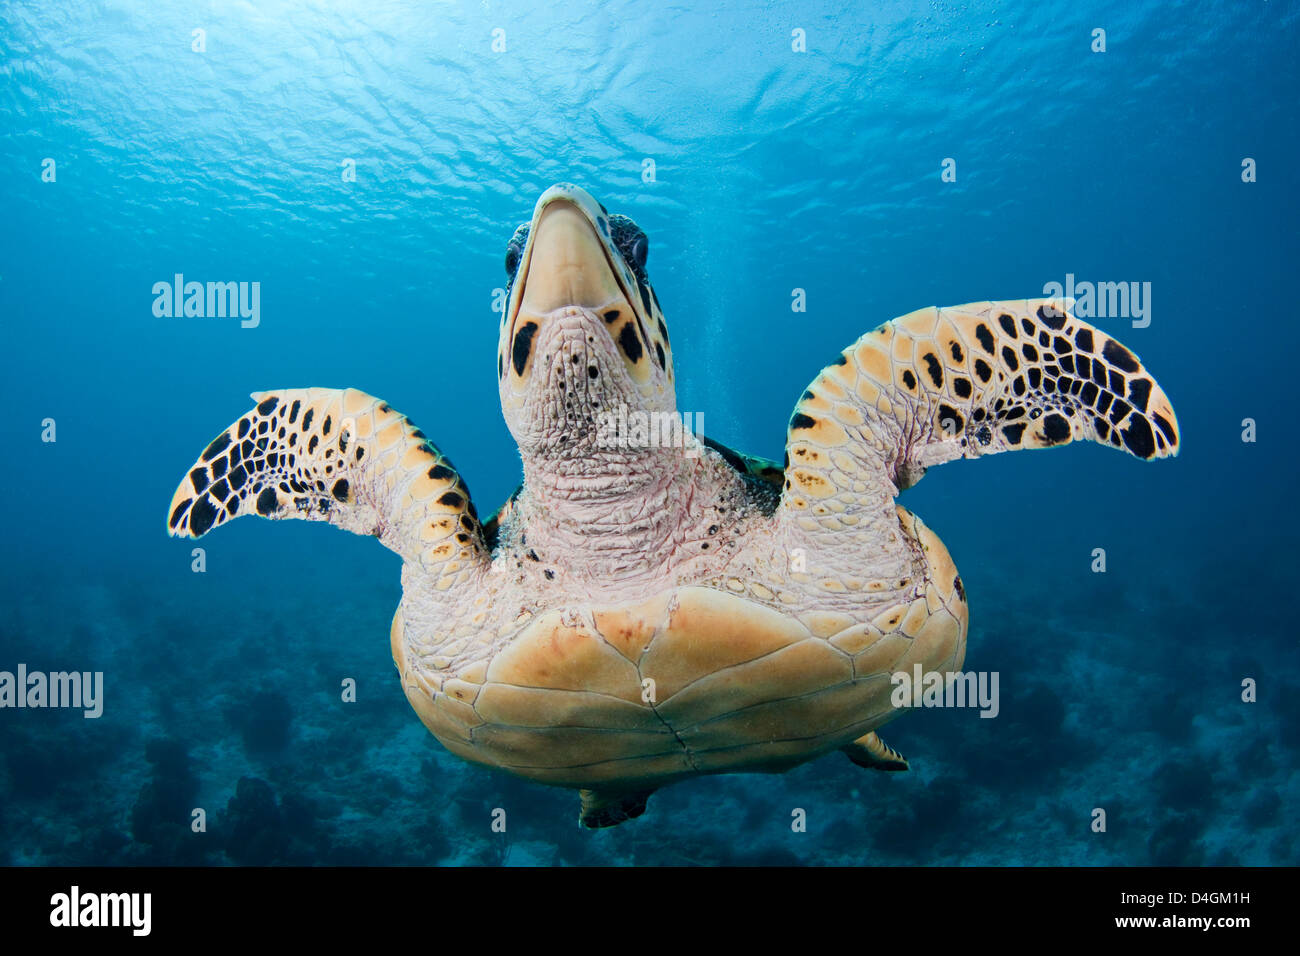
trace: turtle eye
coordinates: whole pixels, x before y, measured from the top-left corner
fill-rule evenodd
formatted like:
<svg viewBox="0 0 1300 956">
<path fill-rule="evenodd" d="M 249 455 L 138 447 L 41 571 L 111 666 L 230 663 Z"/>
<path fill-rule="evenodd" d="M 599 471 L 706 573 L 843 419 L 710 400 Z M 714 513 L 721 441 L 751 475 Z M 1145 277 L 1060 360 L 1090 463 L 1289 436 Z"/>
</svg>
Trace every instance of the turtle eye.
<svg viewBox="0 0 1300 956">
<path fill-rule="evenodd" d="M 644 272 L 646 265 L 648 254 L 648 239 L 643 233 L 633 241 L 630 251 L 634 266 L 639 272 Z"/>
<path fill-rule="evenodd" d="M 508 278 L 513 278 L 520 263 L 522 252 L 527 242 L 529 231 L 529 224 L 525 223 L 519 226 L 508 243 L 505 260 L 505 266 Z"/>
</svg>

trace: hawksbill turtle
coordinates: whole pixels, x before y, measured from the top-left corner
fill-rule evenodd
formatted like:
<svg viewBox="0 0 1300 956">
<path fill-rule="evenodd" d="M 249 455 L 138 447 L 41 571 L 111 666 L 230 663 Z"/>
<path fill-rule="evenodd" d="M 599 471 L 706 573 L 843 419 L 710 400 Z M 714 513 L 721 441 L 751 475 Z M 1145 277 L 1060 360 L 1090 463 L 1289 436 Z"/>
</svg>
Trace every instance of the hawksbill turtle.
<svg viewBox="0 0 1300 956">
<path fill-rule="evenodd" d="M 894 498 L 935 464 L 1088 439 L 1148 460 L 1177 454 L 1180 430 L 1166 395 L 1128 347 L 1071 315 L 1072 300 L 1034 299 L 926 308 L 887 322 L 850 345 L 813 379 L 789 419 L 784 464 L 744 455 L 678 426 L 666 442 L 612 421 L 665 422 L 677 416 L 674 361 L 666 321 L 646 271 L 648 239 L 630 218 L 611 214 L 583 189 L 561 183 L 545 191 L 506 248 L 507 291 L 496 364 L 502 412 L 522 458 L 523 483 L 494 517 L 480 521 L 464 477 L 422 431 L 383 401 L 355 389 L 286 388 L 252 394 L 255 406 L 209 443 L 176 490 L 166 520 L 171 535 L 197 537 L 240 515 L 316 520 L 373 537 L 402 557 L 402 598 L 391 625 L 391 650 L 407 700 L 446 749 L 469 761 L 581 792 L 581 823 L 605 827 L 642 814 L 654 789 L 704 773 L 780 772 L 836 749 L 864 767 L 898 771 L 908 765 L 875 731 L 900 712 L 891 703 L 891 673 L 957 671 L 964 661 L 969 612 L 963 583 L 942 541 Z"/>
</svg>

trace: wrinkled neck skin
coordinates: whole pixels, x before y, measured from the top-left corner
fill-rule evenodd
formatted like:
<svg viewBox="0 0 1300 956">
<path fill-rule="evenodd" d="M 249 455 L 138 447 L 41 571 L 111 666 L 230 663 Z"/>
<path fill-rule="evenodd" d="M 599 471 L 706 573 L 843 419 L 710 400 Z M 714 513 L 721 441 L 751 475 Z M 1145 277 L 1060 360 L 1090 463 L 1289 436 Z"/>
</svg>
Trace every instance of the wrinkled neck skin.
<svg viewBox="0 0 1300 956">
<path fill-rule="evenodd" d="M 672 576 L 671 568 L 687 558 L 682 549 L 683 536 L 698 522 L 693 512 L 698 501 L 707 501 L 717 479 L 690 435 L 682 447 L 625 450 L 599 448 L 594 441 L 575 444 L 560 454 L 538 454 L 524 458 L 524 490 L 517 502 L 519 525 L 529 548 L 561 565 L 567 576 L 615 588 Z M 696 450 L 696 457 L 686 457 L 689 450 Z"/>
<path fill-rule="evenodd" d="M 612 450 L 591 448 L 589 454 L 558 458 L 535 458 L 524 461 L 524 486 L 531 519 L 529 541 L 549 541 L 574 555 L 589 555 L 602 564 L 607 561 L 624 570 L 655 559 L 672 538 L 671 528 L 679 527 L 690 507 L 699 460 L 686 458 L 681 449 Z"/>
</svg>

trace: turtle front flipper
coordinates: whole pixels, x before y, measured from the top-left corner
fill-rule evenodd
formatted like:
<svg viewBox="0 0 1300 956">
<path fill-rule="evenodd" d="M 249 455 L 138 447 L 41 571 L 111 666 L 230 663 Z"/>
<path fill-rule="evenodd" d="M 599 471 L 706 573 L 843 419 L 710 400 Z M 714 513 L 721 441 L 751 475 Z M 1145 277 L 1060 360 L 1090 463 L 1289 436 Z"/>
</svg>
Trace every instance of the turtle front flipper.
<svg viewBox="0 0 1300 956">
<path fill-rule="evenodd" d="M 928 467 L 958 458 L 975 458 L 1004 451 L 1061 446 L 1075 440 L 1092 440 L 1149 460 L 1178 454 L 1179 428 L 1169 400 L 1135 355 L 1118 341 L 1069 314 L 1072 300 L 1045 299 L 976 303 L 948 308 L 927 308 L 896 319 L 861 337 L 814 380 L 794 409 L 788 432 L 786 482 L 782 503 L 785 511 L 833 525 L 845 511 L 865 508 L 887 515 L 897 490 L 916 484 Z"/>
<path fill-rule="evenodd" d="M 254 393 L 257 405 L 209 443 L 176 490 L 168 514 L 168 530 L 174 536 L 198 537 L 234 517 L 251 514 L 274 519 L 292 518 L 323 521 L 352 532 L 377 537 L 386 547 L 444 577 L 487 560 L 481 529 L 468 489 L 456 470 L 423 433 L 385 403 L 358 390 L 311 388 Z"/>
</svg>

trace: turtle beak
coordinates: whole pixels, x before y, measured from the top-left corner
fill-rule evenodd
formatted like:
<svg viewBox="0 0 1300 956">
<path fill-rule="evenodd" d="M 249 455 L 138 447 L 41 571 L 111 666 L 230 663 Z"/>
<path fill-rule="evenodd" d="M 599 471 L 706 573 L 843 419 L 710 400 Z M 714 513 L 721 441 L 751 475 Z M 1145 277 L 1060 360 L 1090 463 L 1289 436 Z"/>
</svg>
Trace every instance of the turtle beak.
<svg viewBox="0 0 1300 956">
<path fill-rule="evenodd" d="M 539 318 L 568 305 L 597 310 L 624 298 L 604 247 L 590 221 L 576 205 L 565 200 L 549 203 L 535 221 L 530 252 L 521 266 L 521 292 L 520 311 Z"/>
<path fill-rule="evenodd" d="M 589 194 L 575 186 L 562 184 L 549 188 L 538 200 L 515 277 L 503 326 L 499 366 L 503 384 L 516 392 L 526 388 L 537 346 L 559 332 L 557 325 L 584 329 L 587 335 L 604 339 L 610 352 L 618 354 L 635 385 L 646 385 L 651 379 L 649 356 L 653 347 L 645 338 L 645 324 L 638 317 L 631 291 L 638 288 L 636 279 L 612 239 L 608 214 Z"/>
</svg>

